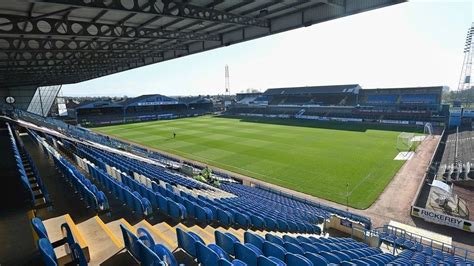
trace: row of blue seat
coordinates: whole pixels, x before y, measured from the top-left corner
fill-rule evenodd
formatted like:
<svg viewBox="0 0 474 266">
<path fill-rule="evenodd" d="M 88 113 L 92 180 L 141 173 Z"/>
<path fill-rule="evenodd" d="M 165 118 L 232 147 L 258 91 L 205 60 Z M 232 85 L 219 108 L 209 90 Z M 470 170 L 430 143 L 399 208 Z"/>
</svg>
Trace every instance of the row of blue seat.
<svg viewBox="0 0 474 266">
<path fill-rule="evenodd" d="M 193 189 L 208 189 L 208 187 L 192 179 L 186 178 L 168 171 L 164 168 L 156 165 L 133 159 L 120 155 L 93 148 L 94 147 L 86 147 L 85 145 L 79 144 L 77 149 L 79 156 L 84 157 L 82 153 L 85 150 L 97 159 L 100 159 L 111 167 L 115 167 L 132 176 L 134 172 L 151 178 L 154 180 L 161 180 L 173 185 L 181 185 Z"/>
<path fill-rule="evenodd" d="M 178 247 L 184 251 L 193 258 L 203 265 L 215 266 L 224 265 L 242 265 L 259 266 L 276 265 L 280 266 L 289 265 L 301 266 L 324 265 L 384 265 L 396 259 L 396 257 L 390 254 L 383 254 L 379 248 L 370 248 L 365 244 L 357 242 L 351 239 L 341 238 L 333 238 L 329 239 L 321 238 L 314 242 L 301 236 L 294 238 L 285 235 L 283 239 L 271 234 L 267 234 L 264 238 L 260 236 L 249 232 L 245 232 L 244 237 L 244 243 L 242 243 L 233 235 L 227 232 L 225 233 L 215 230 L 215 244 L 210 244 L 206 246 L 203 240 L 196 234 L 192 232 L 186 232 L 178 228 L 177 231 Z M 321 245 L 326 245 L 327 250 L 320 249 Z"/>
<path fill-rule="evenodd" d="M 108 200 L 105 194 L 101 191 L 89 180 L 68 161 L 63 157 L 51 146 L 47 143 L 43 142 L 37 134 L 32 131 L 29 131 L 34 140 L 41 144 L 46 152 L 50 155 L 54 162 L 57 168 L 61 173 L 68 183 L 74 188 L 75 192 L 79 194 L 82 200 L 86 203 L 88 208 L 91 208 L 97 212 L 107 212 L 110 208 Z"/>
<path fill-rule="evenodd" d="M 32 226 L 38 238 L 38 246 L 42 259 L 43 263 L 47 266 L 58 266 L 58 260 L 54 251 L 54 248 L 64 245 L 66 245 L 66 251 L 68 251 L 71 258 L 71 262 L 75 265 L 83 266 L 88 265 L 84 254 L 81 248 L 77 242 L 76 244 L 74 237 L 70 228 L 68 224 L 64 222 L 61 226 L 61 230 L 64 238 L 54 243 L 51 243 L 48 234 L 44 225 L 40 218 L 36 217 L 31 220 Z"/>
<path fill-rule="evenodd" d="M 101 191 L 89 180 L 81 173 L 70 163 L 66 159 L 62 157 L 56 158 L 58 157 L 53 156 L 53 160 L 60 171 L 69 183 L 81 197 L 86 202 L 87 206 L 93 209 L 98 212 L 103 212 L 108 211 L 110 207 L 106 195 Z"/>
<path fill-rule="evenodd" d="M 123 174 L 121 176 L 121 182 L 112 177 L 99 168 L 89 164 L 89 171 L 93 178 L 97 178 L 102 183 L 111 191 L 116 191 L 118 188 L 132 191 L 139 194 L 144 198 L 148 199 L 153 207 L 159 210 L 163 213 L 177 220 L 193 219 L 202 224 L 209 224 L 216 222 L 223 226 L 227 227 L 236 224 L 242 227 L 247 228 L 251 227 L 252 223 L 250 218 L 246 217 L 240 213 L 235 212 L 234 210 L 217 208 L 215 203 L 208 199 L 201 196 L 197 198 L 182 191 L 179 195 L 172 191 L 169 187 L 165 188 L 152 181 L 152 187 L 150 188 L 128 176 Z M 120 199 L 120 192 L 113 193 Z M 246 219 L 243 223 L 241 219 Z M 88 158 L 93 160 L 93 157 Z"/>
<path fill-rule="evenodd" d="M 160 210 L 163 213 L 179 221 L 185 219 L 186 219 L 186 210 L 184 206 L 175 202 L 169 198 L 164 197 L 148 188 L 143 187 L 143 185 L 139 184 L 134 180 L 129 177 L 123 176 L 122 181 L 128 180 L 128 185 L 115 179 L 104 171 L 96 166 L 89 165 L 89 173 L 91 173 L 91 177 L 96 180 L 105 187 L 118 199 L 127 205 L 139 216 L 147 216 L 153 214 L 153 207 Z"/>
<path fill-rule="evenodd" d="M 204 214 L 197 217 L 193 217 L 196 209 L 198 215 L 203 213 L 198 206 L 202 206 L 211 209 L 213 215 L 207 215 L 207 220 L 214 218 L 221 225 L 226 227 L 230 226 L 237 225 L 245 229 L 249 228 L 273 230 L 296 232 L 317 233 L 321 233 L 320 228 L 314 225 L 310 222 L 322 222 L 322 218 L 314 215 L 312 216 L 308 215 L 303 219 L 296 219 L 290 210 L 281 208 L 279 213 L 272 212 L 267 216 L 265 216 L 267 208 L 278 209 L 269 202 L 265 208 L 259 203 L 245 201 L 247 204 L 240 202 L 228 202 L 224 199 L 220 200 L 211 200 L 201 196 L 199 199 L 183 192 L 179 195 L 171 191 L 173 186 L 167 186 L 168 189 L 158 185 L 156 182 L 152 182 L 153 186 L 149 188 L 133 179 L 127 175 L 122 175 L 120 179 L 129 187 L 134 191 L 138 191 L 144 198 L 147 194 L 145 189 L 151 189 L 151 192 L 160 192 L 162 196 L 167 197 L 185 206 L 191 218 L 197 218 L 201 221 L 204 221 Z M 80 154 L 101 167 L 106 170 L 105 164 L 102 160 L 103 157 L 97 158 L 92 155 L 98 153 L 83 147 Z M 148 199 L 153 203 L 154 195 L 149 195 Z M 205 208 L 204 212 L 209 212 Z M 258 205 L 259 207 L 253 205 Z"/>
<path fill-rule="evenodd" d="M 404 249 L 402 259 L 397 261 L 401 263 L 415 263 L 421 261 L 428 265 L 437 265 L 441 263 L 448 265 L 474 265 L 474 261 L 468 260 L 470 259 L 460 257 L 420 243 L 409 235 L 404 236 L 398 235 L 389 228 L 384 228 L 384 232 L 379 232 L 380 243 L 384 243 L 393 246 L 394 250 L 399 248 Z"/>
<path fill-rule="evenodd" d="M 216 222 L 223 226 L 232 226 L 234 223 L 234 214 L 226 210 L 216 207 L 216 204 L 208 199 L 203 197 L 197 198 L 184 192 L 177 194 L 172 191 L 172 187 L 168 186 L 165 188 L 152 181 L 152 187 L 150 188 L 126 175 L 122 174 L 120 179 L 123 183 L 123 185 L 149 199 L 154 207 L 173 218 L 178 220 L 193 219 L 202 224 L 211 224 L 212 222 Z M 83 155 L 86 155 L 90 160 L 95 161 L 104 168 L 105 168 L 104 164 L 99 160 L 96 159 L 83 150 Z M 90 165 L 90 171 L 94 176 L 98 171 L 102 175 L 107 175 L 106 174 L 103 170 L 93 169 Z M 239 225 L 247 227 L 248 228 L 250 224 L 248 221 Z M 114 179 L 107 174 L 113 180 L 112 182 L 121 183 Z"/>
<path fill-rule="evenodd" d="M 444 253 L 438 250 L 434 251 L 433 255 L 427 255 L 426 253 L 411 251 L 413 250 L 403 250 L 397 257 L 397 259 L 392 262 L 395 265 L 452 265 L 461 266 L 470 265 L 474 265 L 474 261 L 466 260 L 462 258 L 455 256 L 451 254 Z"/>
<path fill-rule="evenodd" d="M 36 198 L 43 198 L 46 204 L 51 202 L 49 195 L 36 167 L 28 152 L 21 141 L 22 140 L 17 139 L 17 136 L 12 129 L 10 125 L 6 123 L 9 134 L 10 139 L 14 156 L 20 177 L 21 184 L 27 192 L 29 196 L 29 199 L 33 207 L 35 204 Z M 34 189 L 31 185 L 36 182 L 38 193 L 35 197 Z M 30 178 L 34 178 L 34 181 L 30 182 Z M 29 176 L 26 169 L 28 169 L 30 174 Z M 25 165 L 30 168 L 25 168 Z"/>
</svg>

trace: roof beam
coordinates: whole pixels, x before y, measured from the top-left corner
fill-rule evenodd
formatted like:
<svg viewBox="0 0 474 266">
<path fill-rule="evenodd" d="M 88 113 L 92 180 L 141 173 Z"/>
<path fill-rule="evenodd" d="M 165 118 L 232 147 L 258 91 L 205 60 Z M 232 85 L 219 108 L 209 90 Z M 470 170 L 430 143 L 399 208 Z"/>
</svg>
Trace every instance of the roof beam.
<svg viewBox="0 0 474 266">
<path fill-rule="evenodd" d="M 173 40 L 178 39 L 185 40 L 208 41 L 220 41 L 220 36 L 211 35 L 207 34 L 190 32 L 168 31 L 167 30 L 143 28 L 129 26 L 105 24 L 100 23 L 76 21 L 47 18 L 30 21 L 21 16 L 0 14 L 0 18 L 5 19 L 10 21 L 10 27 L 0 27 L 0 34 L 17 35 L 25 35 L 23 34 L 34 35 L 61 36 L 88 37 L 97 38 L 118 38 L 141 39 L 169 39 Z M 28 27 L 19 27 L 20 22 L 32 24 Z"/>
<path fill-rule="evenodd" d="M 28 53 L 6 52 L 8 58 L 4 59 L 0 59 L 0 69 L 3 65 L 10 66 L 31 66 L 29 65 L 48 66 L 55 65 L 61 62 L 67 62 L 67 65 L 79 64 L 72 60 L 78 60 L 111 59 L 122 59 L 128 60 L 135 59 L 139 59 L 143 60 L 147 58 L 163 58 L 163 53 L 158 52 L 142 53 L 120 52 L 122 53 L 106 52 L 95 52 L 91 53 L 87 52 L 78 52 L 80 51 L 73 52 L 69 51 L 67 52 L 42 52 Z M 88 62 L 78 62 L 80 63 L 86 63 Z"/>
<path fill-rule="evenodd" d="M 100 50 L 113 52 L 122 50 L 133 51 L 168 51 L 173 50 L 182 51 L 186 51 L 189 49 L 184 45 L 178 46 L 155 44 L 129 43 L 125 42 L 95 41 L 74 40 L 68 39 L 55 39 L 55 40 L 40 38 L 30 38 L 8 37 L 0 36 L 0 45 L 5 46 L 1 48 L 0 52 L 14 51 L 23 52 L 41 51 L 45 52 L 50 51 L 95 51 Z"/>
<path fill-rule="evenodd" d="M 138 1 L 127 1 L 128 6 L 124 6 L 121 0 L 111 0 L 107 1 L 99 0 L 91 0 L 87 1 L 79 0 L 33 0 L 37 3 L 48 3 L 63 4 L 69 6 L 88 8 L 94 8 L 108 10 L 120 11 L 150 14 L 176 18 L 183 18 L 218 23 L 225 23 L 246 26 L 269 27 L 268 20 L 245 16 L 244 16 L 190 4 L 185 2 L 181 2 L 169 0 L 163 0 L 159 1 L 155 0 L 150 0 L 151 4 L 139 5 Z"/>
</svg>

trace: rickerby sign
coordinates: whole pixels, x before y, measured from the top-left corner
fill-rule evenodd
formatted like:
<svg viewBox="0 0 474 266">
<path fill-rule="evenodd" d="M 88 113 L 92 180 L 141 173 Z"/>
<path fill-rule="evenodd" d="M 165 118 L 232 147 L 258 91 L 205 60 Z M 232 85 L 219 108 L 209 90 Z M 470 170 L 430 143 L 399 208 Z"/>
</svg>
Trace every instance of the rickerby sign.
<svg viewBox="0 0 474 266">
<path fill-rule="evenodd" d="M 474 232 L 474 221 L 471 221 L 441 213 L 426 209 L 414 206 L 411 206 L 411 215 L 417 217 L 421 218 L 427 221 L 448 226 L 460 229 L 466 231 L 470 232 Z"/>
</svg>

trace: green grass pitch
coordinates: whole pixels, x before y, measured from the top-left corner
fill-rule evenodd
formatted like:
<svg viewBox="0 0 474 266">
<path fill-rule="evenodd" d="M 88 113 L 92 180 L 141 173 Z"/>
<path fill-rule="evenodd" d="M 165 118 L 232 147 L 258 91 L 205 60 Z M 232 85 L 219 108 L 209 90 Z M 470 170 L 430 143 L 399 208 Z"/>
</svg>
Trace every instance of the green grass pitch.
<svg viewBox="0 0 474 266">
<path fill-rule="evenodd" d="M 346 204 L 346 184 L 349 184 L 349 206 L 363 209 L 369 207 L 377 198 L 404 162 L 392 160 L 397 155 L 396 142 L 400 130 L 355 124 L 275 119 L 271 120 L 245 119 L 204 116 L 202 117 L 148 122 L 102 127 L 93 130 L 106 134 L 185 157 L 281 186 L 342 204 Z M 172 138 L 173 131 L 177 134 L 177 138 Z"/>
</svg>

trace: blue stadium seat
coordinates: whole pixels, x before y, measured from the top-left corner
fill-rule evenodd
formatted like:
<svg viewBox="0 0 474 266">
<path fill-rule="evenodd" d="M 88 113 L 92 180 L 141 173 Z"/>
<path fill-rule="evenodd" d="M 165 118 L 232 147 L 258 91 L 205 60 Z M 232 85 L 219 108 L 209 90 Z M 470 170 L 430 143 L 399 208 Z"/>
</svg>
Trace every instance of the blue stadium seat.
<svg viewBox="0 0 474 266">
<path fill-rule="evenodd" d="M 214 232 L 215 236 L 215 243 L 219 246 L 227 253 L 234 256 L 235 255 L 234 244 L 236 243 L 240 243 L 240 241 L 234 236 L 229 233 L 223 233 L 217 230 Z"/>
<path fill-rule="evenodd" d="M 138 237 L 127 229 L 124 225 L 120 224 L 120 228 L 122 233 L 122 235 L 124 242 L 125 247 L 130 254 L 139 261 L 140 255 L 140 251 L 139 247 L 137 243 L 138 241 Z"/>
<path fill-rule="evenodd" d="M 313 264 L 310 260 L 303 256 L 298 254 L 287 253 L 286 256 L 286 264 L 289 266 L 313 266 Z"/>
<path fill-rule="evenodd" d="M 263 247 L 262 251 L 265 256 L 270 257 L 274 257 L 279 259 L 283 261 L 285 261 L 285 258 L 287 251 L 286 249 L 279 245 L 271 242 L 266 241 L 263 243 Z"/>
<path fill-rule="evenodd" d="M 40 218 L 34 217 L 31 221 L 33 228 L 39 238 L 44 238 L 49 239 L 46 229 L 43 223 Z"/>
<path fill-rule="evenodd" d="M 196 258 L 197 256 L 196 243 L 201 243 L 205 245 L 204 241 L 196 234 L 192 232 L 186 232 L 179 228 L 176 229 L 178 243 L 178 247 L 180 248 L 190 255 L 191 257 Z"/>
<path fill-rule="evenodd" d="M 266 240 L 262 237 L 256 234 L 251 233 L 247 231 L 245 232 L 244 233 L 244 241 L 245 243 L 249 243 L 255 246 L 259 249 L 261 250 L 263 249 L 263 245 L 265 241 Z"/>
<path fill-rule="evenodd" d="M 162 262 L 156 253 L 155 253 L 141 241 L 137 241 L 137 247 L 139 254 L 137 258 L 139 259 L 141 265 L 160 265 Z"/>
<path fill-rule="evenodd" d="M 329 263 L 330 262 L 323 257 L 319 255 L 314 253 L 306 252 L 305 255 L 305 257 L 313 263 L 313 265 L 328 265 Z"/>
<path fill-rule="evenodd" d="M 236 213 L 235 218 L 235 222 L 241 227 L 245 229 L 246 229 L 250 226 L 251 222 L 249 216 L 241 213 Z"/>
<path fill-rule="evenodd" d="M 82 266 L 88 265 L 87 261 L 83 252 L 81 248 L 78 243 L 72 243 L 74 244 L 70 245 L 71 254 L 73 262 L 77 265 Z"/>
<path fill-rule="evenodd" d="M 235 248 L 235 257 L 250 266 L 257 266 L 258 262 L 258 257 L 263 255 L 263 254 L 260 249 L 249 243 L 242 244 L 240 243 L 235 243 L 234 250 Z"/>
<path fill-rule="evenodd" d="M 276 258 L 272 257 L 266 258 L 268 257 L 261 256 L 259 257 L 258 258 L 258 262 L 257 260 L 258 266 L 286 266 L 286 263 Z"/>
<path fill-rule="evenodd" d="M 286 242 L 285 242 L 283 246 L 287 251 L 287 252 L 295 254 L 303 255 L 305 254 L 305 250 L 298 245 L 292 243 Z"/>
<path fill-rule="evenodd" d="M 284 243 L 283 239 L 277 236 L 267 233 L 265 236 L 265 239 L 270 242 L 277 244 L 281 246 L 284 246 L 285 243 Z"/>
<path fill-rule="evenodd" d="M 179 221 L 184 220 L 187 218 L 186 209 L 183 205 L 180 204 L 173 201 L 174 200 L 169 200 L 167 201 L 168 207 L 168 213 L 170 217 L 174 219 Z"/>
<path fill-rule="evenodd" d="M 46 266 L 54 266 L 58 265 L 56 256 L 54 252 L 54 250 L 50 242 L 47 238 L 40 238 L 38 241 L 38 245 L 42 259 L 43 261 Z"/>
<path fill-rule="evenodd" d="M 218 209 L 217 212 L 217 220 L 219 221 L 222 226 L 227 227 L 231 226 L 233 223 L 233 219 L 234 221 L 233 215 L 228 211 L 222 209 Z"/>
</svg>

